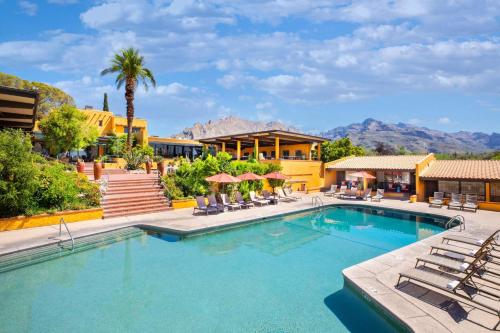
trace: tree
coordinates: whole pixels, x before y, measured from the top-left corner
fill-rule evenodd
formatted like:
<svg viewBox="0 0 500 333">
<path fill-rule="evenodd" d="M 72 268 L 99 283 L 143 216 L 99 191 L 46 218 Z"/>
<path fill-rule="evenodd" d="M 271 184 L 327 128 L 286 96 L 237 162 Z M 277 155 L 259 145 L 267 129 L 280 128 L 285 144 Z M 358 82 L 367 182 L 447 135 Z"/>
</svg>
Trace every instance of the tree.
<svg viewBox="0 0 500 333">
<path fill-rule="evenodd" d="M 49 113 L 52 109 L 60 107 L 66 104 L 75 106 L 73 98 L 62 90 L 44 83 L 24 80 L 15 76 L 0 72 L 0 85 L 14 88 L 38 91 L 39 95 L 37 114 L 37 118 L 40 119 Z"/>
<path fill-rule="evenodd" d="M 116 81 L 117 89 L 120 89 L 123 84 L 125 84 L 125 96 L 127 107 L 127 148 L 130 152 L 132 144 L 132 127 L 134 116 L 134 99 L 135 91 L 139 82 L 142 82 L 146 90 L 148 86 L 149 81 L 153 86 L 157 86 L 153 74 L 149 69 L 144 67 L 144 58 L 139 55 L 139 50 L 132 48 L 122 49 L 120 53 L 116 54 L 111 62 L 111 66 L 105 69 L 101 72 L 101 76 L 112 73 L 117 73 Z"/>
<path fill-rule="evenodd" d="M 346 137 L 335 141 L 326 141 L 321 144 L 321 160 L 324 162 L 328 162 L 336 160 L 344 157 L 353 156 L 361 156 L 365 155 L 365 150 L 361 146 L 357 146 L 353 145 L 350 139 Z"/>
<path fill-rule="evenodd" d="M 382 142 L 377 142 L 374 151 L 379 155 L 396 155 L 397 153 L 396 149 L 392 145 Z"/>
<path fill-rule="evenodd" d="M 98 134 L 97 127 L 86 125 L 86 115 L 74 107 L 69 105 L 65 105 L 50 112 L 49 115 L 40 121 L 40 128 L 51 153 L 55 154 L 69 151 L 73 149 L 81 149 L 90 145 L 96 141 Z"/>
<path fill-rule="evenodd" d="M 108 98 L 107 93 L 104 93 L 103 109 L 101 110 L 105 111 L 109 111 L 108 100 Z"/>
</svg>

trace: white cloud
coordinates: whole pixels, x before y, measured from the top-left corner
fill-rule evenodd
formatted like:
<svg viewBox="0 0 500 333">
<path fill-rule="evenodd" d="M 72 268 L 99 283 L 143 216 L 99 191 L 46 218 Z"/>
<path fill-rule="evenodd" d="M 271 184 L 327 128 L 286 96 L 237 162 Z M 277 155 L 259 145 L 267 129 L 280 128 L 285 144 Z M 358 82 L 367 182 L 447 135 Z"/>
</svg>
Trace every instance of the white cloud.
<svg viewBox="0 0 500 333">
<path fill-rule="evenodd" d="M 62 5 L 71 4 L 75 4 L 79 2 L 78 0 L 48 0 L 48 3 Z"/>
<path fill-rule="evenodd" d="M 443 124 L 449 124 L 451 123 L 451 119 L 447 117 L 442 117 L 438 119 L 438 123 Z"/>
<path fill-rule="evenodd" d="M 26 14 L 30 16 L 35 16 L 38 10 L 38 6 L 36 3 L 25 0 L 19 0 L 18 3 L 22 11 Z"/>
<path fill-rule="evenodd" d="M 418 118 L 412 118 L 408 120 L 407 123 L 413 125 L 418 125 L 422 123 L 422 120 Z"/>
</svg>

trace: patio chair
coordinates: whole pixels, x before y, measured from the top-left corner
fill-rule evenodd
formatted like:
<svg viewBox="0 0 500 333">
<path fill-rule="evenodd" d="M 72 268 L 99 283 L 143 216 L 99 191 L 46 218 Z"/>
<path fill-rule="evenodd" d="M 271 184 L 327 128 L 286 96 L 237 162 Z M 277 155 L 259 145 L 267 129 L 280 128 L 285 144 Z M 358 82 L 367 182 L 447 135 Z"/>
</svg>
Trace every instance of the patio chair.
<svg viewBox="0 0 500 333">
<path fill-rule="evenodd" d="M 346 190 L 347 190 L 347 186 L 346 185 L 342 185 L 339 190 L 339 191 L 333 194 L 335 198 L 336 197 L 340 197 L 339 198 L 344 194 L 345 194 Z"/>
<path fill-rule="evenodd" d="M 248 202 L 246 202 L 243 198 L 242 194 L 238 191 L 236 191 L 235 194 L 235 199 L 236 203 L 237 203 L 243 208 L 249 208 L 255 205 L 252 204 L 254 203 Z"/>
<path fill-rule="evenodd" d="M 284 192 L 282 188 L 276 188 L 276 191 L 278 195 L 278 199 L 281 201 L 289 202 L 293 202 L 297 200 L 290 197 L 287 197 Z"/>
<path fill-rule="evenodd" d="M 302 197 L 293 195 L 292 191 L 290 187 L 285 187 L 284 189 L 283 187 L 284 195 L 285 193 L 286 197 L 288 197 L 292 199 L 298 200 L 302 200 Z"/>
<path fill-rule="evenodd" d="M 237 203 L 232 203 L 229 199 L 228 195 L 224 193 L 223 193 L 219 196 L 221 196 L 222 205 L 228 209 L 234 211 L 237 207 L 237 209 L 241 209 L 241 205 Z"/>
<path fill-rule="evenodd" d="M 457 193 L 452 193 L 451 196 L 451 198 L 448 204 L 448 209 L 453 208 L 457 208 L 461 210 L 462 210 L 463 206 L 462 199 L 462 195 Z"/>
<path fill-rule="evenodd" d="M 331 187 L 329 191 L 324 192 L 324 195 L 327 196 L 334 196 L 337 190 L 338 186 L 339 185 L 331 185 Z"/>
<path fill-rule="evenodd" d="M 366 188 L 362 196 L 362 199 L 366 201 L 369 199 L 373 198 L 372 197 L 371 192 L 372 194 L 372 189 L 370 188 L 367 189 Z"/>
<path fill-rule="evenodd" d="M 462 207 L 463 210 L 467 209 L 474 210 L 474 212 L 476 212 L 478 208 L 478 200 L 477 195 L 471 194 L 466 194 L 466 197 L 465 202 Z"/>
<path fill-rule="evenodd" d="M 250 199 L 251 202 L 260 206 L 267 205 L 269 204 L 269 200 L 262 198 L 257 197 L 255 192 L 254 191 L 250 191 L 249 193 Z"/>
<path fill-rule="evenodd" d="M 216 199 L 215 194 L 213 194 L 208 196 L 208 202 L 209 202 L 208 206 L 216 209 L 221 212 L 224 212 L 224 208 L 225 208 L 223 204 L 218 203 Z"/>
<path fill-rule="evenodd" d="M 472 262 L 468 262 L 456 260 L 448 257 L 434 254 L 428 254 L 417 258 L 415 267 L 416 269 L 418 265 L 421 261 L 424 267 L 427 264 L 431 264 L 436 266 L 439 268 L 446 268 L 446 269 L 463 273 L 467 273 L 474 269 L 477 271 L 484 266 L 487 262 L 486 258 L 487 254 L 487 251 L 482 251 Z"/>
<path fill-rule="evenodd" d="M 463 261 L 467 258 L 477 258 L 482 252 L 486 251 L 489 261 L 495 264 L 500 264 L 500 262 L 494 260 L 495 258 L 500 260 L 500 258 L 496 251 L 492 252 L 493 248 L 492 241 L 488 242 L 484 242 L 481 246 L 476 245 L 478 248 L 465 247 L 442 243 L 438 244 L 431 245 L 430 254 L 437 253 L 435 254 L 441 253 L 441 254 L 454 259 Z"/>
<path fill-rule="evenodd" d="M 371 201 L 376 201 L 380 202 L 381 200 L 384 196 L 384 189 L 377 189 L 377 193 L 376 195 L 371 197 Z"/>
<path fill-rule="evenodd" d="M 498 297 L 493 296 L 489 293 L 486 297 L 472 280 L 472 276 L 477 273 L 477 268 L 473 268 L 466 274 L 462 277 L 458 277 L 451 275 L 441 275 L 423 269 L 413 268 L 401 273 L 400 272 L 396 288 L 400 287 L 401 278 L 407 278 L 409 282 L 411 280 L 419 282 L 425 286 L 430 286 L 462 299 L 463 299 L 480 306 L 492 312 L 500 318 L 500 309 L 498 301 Z M 496 330 L 500 322 L 499 319 L 493 329 Z"/>
<path fill-rule="evenodd" d="M 204 212 L 208 215 L 210 212 L 214 212 L 217 213 L 218 211 L 218 209 L 210 206 L 207 206 L 205 201 L 205 197 L 201 196 L 198 196 L 196 197 L 197 207 L 194 207 L 193 211 L 193 215 L 197 210 Z"/>
<path fill-rule="evenodd" d="M 441 208 L 444 202 L 444 192 L 434 192 L 434 196 L 429 205 L 429 207 L 437 206 L 437 207 Z"/>
<path fill-rule="evenodd" d="M 344 199 L 356 199 L 357 197 L 357 188 L 351 187 L 351 189 L 347 190 L 346 191 L 344 195 L 341 197 Z"/>
</svg>

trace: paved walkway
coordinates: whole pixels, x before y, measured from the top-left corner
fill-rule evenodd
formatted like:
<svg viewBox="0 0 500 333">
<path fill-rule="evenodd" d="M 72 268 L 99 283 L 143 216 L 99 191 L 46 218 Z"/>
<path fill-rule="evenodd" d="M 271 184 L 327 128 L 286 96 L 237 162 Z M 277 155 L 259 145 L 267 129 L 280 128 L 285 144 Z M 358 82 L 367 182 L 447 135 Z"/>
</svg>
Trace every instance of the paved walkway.
<svg viewBox="0 0 500 333">
<path fill-rule="evenodd" d="M 399 272 L 414 266 L 416 257 L 428 253 L 430 244 L 439 243 L 443 233 L 361 263 L 344 270 L 344 277 L 371 299 L 389 311 L 417 332 L 475 332 L 488 331 L 498 318 L 480 310 L 471 308 L 469 304 L 453 302 L 441 293 L 436 293 L 412 283 L 399 290 L 394 287 Z M 166 212 L 90 221 L 68 224 L 72 234 L 77 237 L 134 225 L 145 225 L 158 227 L 178 233 L 190 233 L 219 227 L 239 224 L 260 218 L 264 219 L 282 214 L 311 208 L 311 196 L 304 196 L 303 200 L 292 203 L 284 203 L 208 216 L 202 215 L 193 216 L 192 209 L 173 210 Z M 500 228 L 500 213 L 486 211 L 470 212 L 459 212 L 442 208 L 429 208 L 427 204 L 393 200 L 384 200 L 380 203 L 340 200 L 321 196 L 325 204 L 344 204 L 349 203 L 370 205 L 417 212 L 453 216 L 460 213 L 466 218 L 466 231 L 460 234 L 487 235 Z M 50 238 L 58 235 L 58 226 L 53 226 L 21 230 L 0 232 L 0 254 L 55 242 Z M 459 231 L 448 229 L 447 233 L 455 233 Z"/>
</svg>

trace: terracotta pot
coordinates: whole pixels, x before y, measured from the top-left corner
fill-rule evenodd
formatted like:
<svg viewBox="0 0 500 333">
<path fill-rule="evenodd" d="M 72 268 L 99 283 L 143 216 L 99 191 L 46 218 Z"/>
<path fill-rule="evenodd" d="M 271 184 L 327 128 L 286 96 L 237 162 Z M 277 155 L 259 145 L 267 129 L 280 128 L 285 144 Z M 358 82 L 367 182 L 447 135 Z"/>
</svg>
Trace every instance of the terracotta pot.
<svg viewBox="0 0 500 333">
<path fill-rule="evenodd" d="M 147 174 L 151 174 L 152 163 L 150 161 L 146 161 L 145 163 L 146 169 Z"/>
<path fill-rule="evenodd" d="M 163 161 L 161 161 L 157 163 L 158 172 L 159 172 L 161 176 L 163 176 L 165 172 L 165 165 Z"/>
<path fill-rule="evenodd" d="M 79 160 L 76 164 L 78 174 L 79 173 L 84 173 L 85 167 L 85 163 L 80 161 Z"/>
<path fill-rule="evenodd" d="M 99 180 L 101 178 L 102 174 L 102 163 L 100 162 L 94 162 L 94 180 Z"/>
</svg>

